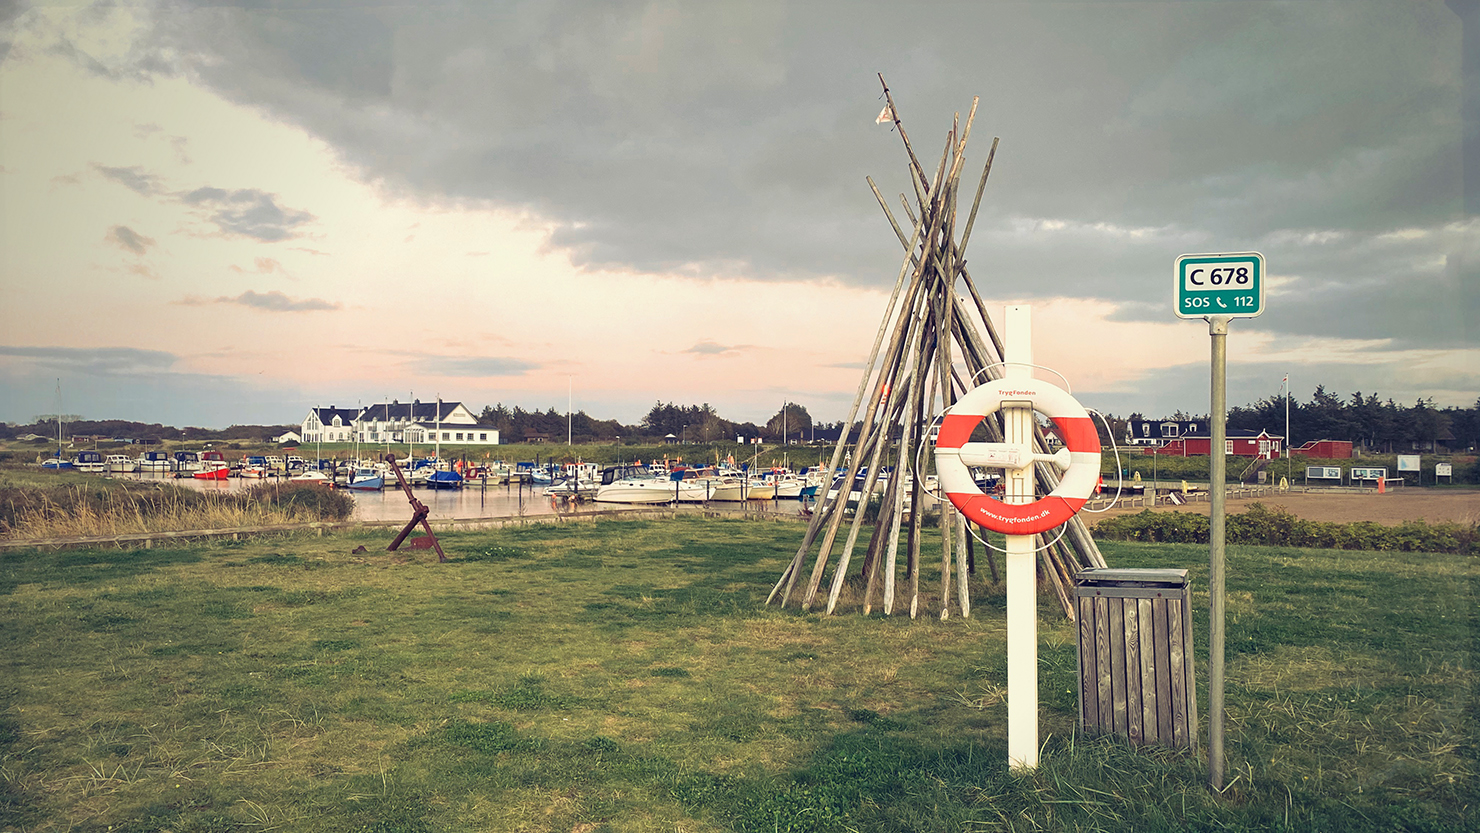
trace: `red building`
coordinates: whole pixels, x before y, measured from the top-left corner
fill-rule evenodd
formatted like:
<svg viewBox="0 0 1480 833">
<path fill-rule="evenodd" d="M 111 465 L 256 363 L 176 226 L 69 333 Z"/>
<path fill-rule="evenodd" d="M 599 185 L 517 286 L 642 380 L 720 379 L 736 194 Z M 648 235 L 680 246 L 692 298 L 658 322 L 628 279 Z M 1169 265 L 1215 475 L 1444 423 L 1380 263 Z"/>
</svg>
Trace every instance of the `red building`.
<svg viewBox="0 0 1480 833">
<path fill-rule="evenodd" d="M 1291 449 L 1292 455 L 1298 455 L 1321 459 L 1348 459 L 1353 457 L 1353 443 L 1349 441 L 1325 440 L 1307 442 L 1302 446 Z"/>
<path fill-rule="evenodd" d="M 1225 454 L 1272 459 L 1280 458 L 1284 437 L 1262 431 L 1256 433 L 1247 431 L 1227 431 L 1225 438 Z M 1206 456 L 1210 454 L 1211 437 L 1192 435 L 1173 440 L 1156 449 L 1148 449 L 1144 453 L 1174 456 Z"/>
</svg>

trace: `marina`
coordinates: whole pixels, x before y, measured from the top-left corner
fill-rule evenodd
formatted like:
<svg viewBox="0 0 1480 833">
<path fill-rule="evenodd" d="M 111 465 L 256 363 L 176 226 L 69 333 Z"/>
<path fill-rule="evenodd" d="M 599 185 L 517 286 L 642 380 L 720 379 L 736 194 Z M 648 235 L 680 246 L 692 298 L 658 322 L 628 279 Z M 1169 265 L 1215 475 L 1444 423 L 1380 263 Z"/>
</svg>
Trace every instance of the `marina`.
<svg viewBox="0 0 1480 833">
<path fill-rule="evenodd" d="M 523 481 L 491 482 L 491 477 L 466 482 L 461 488 L 427 488 L 413 484 L 415 497 L 426 505 L 431 520 L 461 520 L 543 516 L 615 509 L 630 501 L 596 503 L 589 499 L 600 480 L 592 479 L 589 491 L 585 482 L 542 485 Z M 230 492 L 246 490 L 265 482 L 281 480 L 294 481 L 301 477 L 220 477 L 205 480 L 199 474 L 178 478 L 172 473 L 136 471 L 111 475 L 120 479 L 173 485 L 205 492 Z M 350 519 L 358 521 L 393 521 L 407 518 L 408 497 L 396 486 L 392 475 L 389 487 L 348 490 L 356 505 Z M 796 499 L 738 500 L 705 499 L 702 484 L 695 493 L 689 480 L 685 485 L 683 502 L 691 505 L 709 502 L 716 506 L 743 506 L 749 511 L 797 514 L 802 510 Z M 643 500 L 642 504 L 658 504 L 672 502 L 673 483 L 664 478 L 661 500 Z M 583 498 L 573 501 L 568 494 L 571 488 L 580 488 Z"/>
</svg>

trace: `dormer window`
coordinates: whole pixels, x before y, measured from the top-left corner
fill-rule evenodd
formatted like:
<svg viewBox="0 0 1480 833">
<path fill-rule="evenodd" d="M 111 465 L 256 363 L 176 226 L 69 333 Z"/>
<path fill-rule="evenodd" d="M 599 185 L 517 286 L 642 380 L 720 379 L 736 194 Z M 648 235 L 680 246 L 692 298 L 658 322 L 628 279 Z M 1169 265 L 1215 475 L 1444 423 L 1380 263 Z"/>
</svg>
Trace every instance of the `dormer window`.
<svg viewBox="0 0 1480 833">
<path fill-rule="evenodd" d="M 332 422 L 332 425 L 337 428 L 342 426 L 342 420 L 339 415 L 335 415 Z"/>
</svg>

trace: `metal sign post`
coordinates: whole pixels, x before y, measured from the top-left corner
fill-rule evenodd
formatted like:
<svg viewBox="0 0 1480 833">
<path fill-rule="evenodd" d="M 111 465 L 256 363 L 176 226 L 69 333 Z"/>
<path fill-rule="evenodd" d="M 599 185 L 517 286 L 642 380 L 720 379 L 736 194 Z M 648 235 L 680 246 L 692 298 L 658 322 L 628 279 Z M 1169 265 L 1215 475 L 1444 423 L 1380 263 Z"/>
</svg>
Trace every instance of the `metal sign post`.
<svg viewBox="0 0 1480 833">
<path fill-rule="evenodd" d="M 1226 521 L 1225 498 L 1226 460 L 1226 367 L 1228 323 L 1233 318 L 1254 318 L 1264 311 L 1265 262 L 1262 254 L 1254 252 L 1181 255 L 1174 262 L 1174 313 L 1181 318 L 1203 318 L 1208 322 L 1211 343 L 1210 464 L 1209 596 L 1210 600 L 1209 647 L 1209 784 L 1216 790 L 1222 792 L 1225 766 L 1224 742 L 1225 724 L 1225 609 L 1226 599 L 1225 544 Z"/>
<path fill-rule="evenodd" d="M 1208 317 L 1211 342 L 1210 544 L 1209 594 L 1210 598 L 1209 659 L 1209 782 L 1215 790 L 1222 791 L 1225 759 L 1224 750 L 1225 687 L 1224 682 L 1225 648 L 1225 572 L 1226 384 L 1226 342 L 1229 318 L 1222 316 Z"/>
</svg>

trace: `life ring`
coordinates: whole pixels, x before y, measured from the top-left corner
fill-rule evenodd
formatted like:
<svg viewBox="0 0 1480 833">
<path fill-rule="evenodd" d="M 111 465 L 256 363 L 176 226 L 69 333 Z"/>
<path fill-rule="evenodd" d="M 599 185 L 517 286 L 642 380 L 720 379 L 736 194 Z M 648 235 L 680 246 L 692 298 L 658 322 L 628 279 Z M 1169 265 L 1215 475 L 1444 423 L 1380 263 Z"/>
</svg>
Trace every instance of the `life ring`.
<svg viewBox="0 0 1480 833">
<path fill-rule="evenodd" d="M 995 380 L 969 391 L 943 415 L 936 440 L 936 463 L 940 486 L 954 506 L 968 519 L 982 527 L 1007 534 L 1030 535 L 1053 529 L 1069 521 L 1092 494 L 1100 474 L 1100 443 L 1094 424 L 1086 411 L 1068 392 L 1041 380 L 1020 378 Z M 1055 455 L 1034 454 L 1032 446 L 991 443 L 967 443 L 980 420 L 1012 401 L 1029 401 L 1035 410 L 1050 416 L 1066 449 Z M 968 465 L 989 465 L 1005 468 L 1024 468 L 1049 458 L 1064 469 L 1058 486 L 1048 495 L 1027 504 L 1011 504 L 998 501 L 978 490 Z"/>
</svg>

